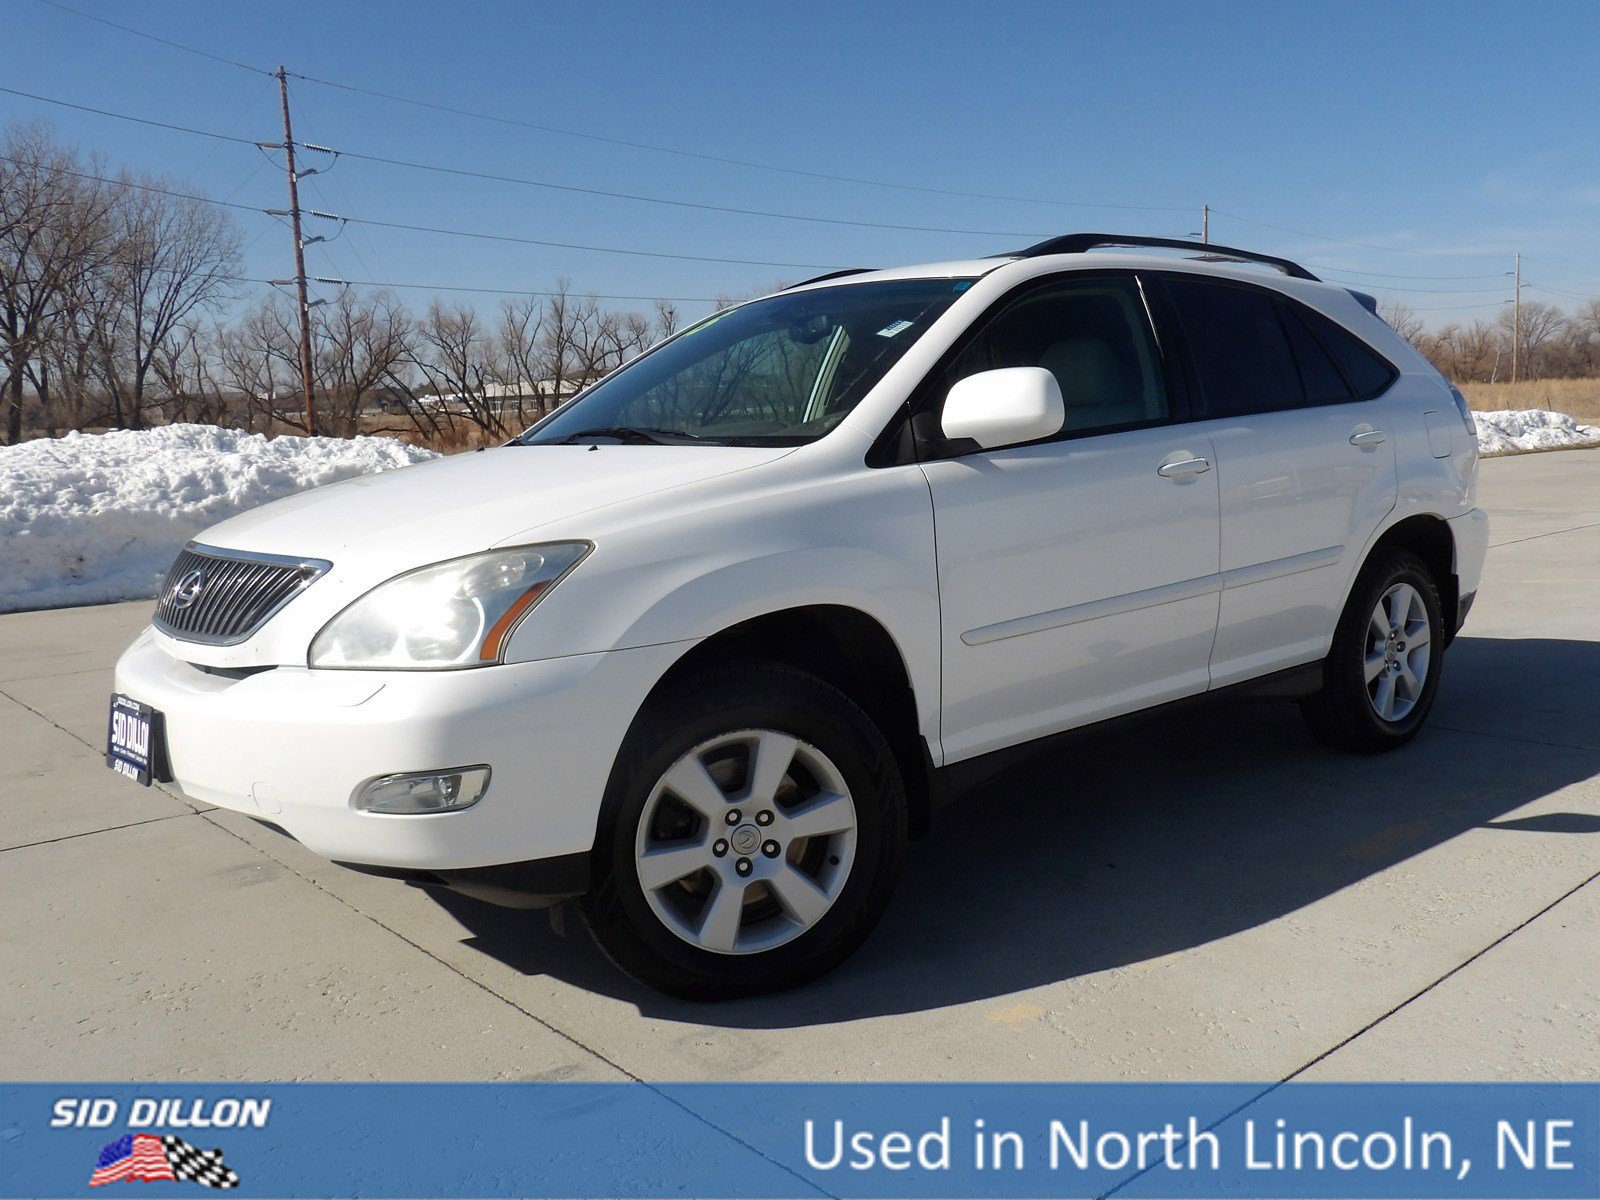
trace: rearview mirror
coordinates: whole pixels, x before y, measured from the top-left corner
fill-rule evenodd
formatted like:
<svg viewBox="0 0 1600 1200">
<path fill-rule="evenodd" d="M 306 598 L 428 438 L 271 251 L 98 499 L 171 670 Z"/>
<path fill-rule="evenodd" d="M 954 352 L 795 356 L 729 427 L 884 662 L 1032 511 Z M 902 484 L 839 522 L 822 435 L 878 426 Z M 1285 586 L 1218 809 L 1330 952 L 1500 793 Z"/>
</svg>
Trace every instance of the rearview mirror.
<svg viewBox="0 0 1600 1200">
<path fill-rule="evenodd" d="M 987 449 L 1035 441 L 1060 433 L 1066 417 L 1060 385 L 1052 372 L 1039 367 L 1016 367 L 983 371 L 954 383 L 947 396 L 941 419 L 942 434 L 949 440 L 968 439 Z"/>
</svg>

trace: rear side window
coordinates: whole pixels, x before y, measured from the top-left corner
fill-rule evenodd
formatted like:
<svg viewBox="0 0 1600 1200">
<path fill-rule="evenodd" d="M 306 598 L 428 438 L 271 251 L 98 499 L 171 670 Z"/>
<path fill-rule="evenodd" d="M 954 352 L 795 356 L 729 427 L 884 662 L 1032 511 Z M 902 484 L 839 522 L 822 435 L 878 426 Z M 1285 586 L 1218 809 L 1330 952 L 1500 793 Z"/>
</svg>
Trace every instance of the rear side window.
<svg viewBox="0 0 1600 1200">
<path fill-rule="evenodd" d="M 1314 311 L 1296 308 L 1296 312 L 1304 319 L 1320 341 L 1328 348 L 1358 396 L 1371 399 L 1387 389 L 1397 376 L 1394 368 L 1356 336 Z"/>
<path fill-rule="evenodd" d="M 1356 397 L 1329 353 L 1307 327 L 1296 308 L 1285 304 L 1282 308 L 1284 326 L 1300 369 L 1307 401 L 1313 405 L 1346 402 Z"/>
<path fill-rule="evenodd" d="M 1263 292 L 1197 279 L 1168 277 L 1166 285 L 1184 330 L 1209 416 L 1228 416 L 1299 407 L 1304 403 L 1300 374 L 1273 297 Z"/>
</svg>

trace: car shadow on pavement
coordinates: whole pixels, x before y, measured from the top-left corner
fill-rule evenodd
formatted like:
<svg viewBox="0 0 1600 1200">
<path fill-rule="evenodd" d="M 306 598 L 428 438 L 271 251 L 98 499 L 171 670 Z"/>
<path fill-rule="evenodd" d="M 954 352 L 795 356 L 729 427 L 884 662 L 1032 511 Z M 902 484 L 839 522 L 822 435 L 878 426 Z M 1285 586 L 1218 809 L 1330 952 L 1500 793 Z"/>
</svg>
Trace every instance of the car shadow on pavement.
<svg viewBox="0 0 1600 1200">
<path fill-rule="evenodd" d="M 471 932 L 466 944 L 526 974 L 543 974 L 633 1003 L 648 1017 L 738 1028 L 801 1027 L 987 999 L 1183 951 L 1284 916 L 1473 828 L 1490 827 L 1513 835 L 1594 831 L 1588 814 L 1557 814 L 1499 822 L 1498 817 L 1600 772 L 1600 643 L 1464 637 L 1453 647 L 1431 724 L 1408 748 L 1377 758 L 1337 754 L 1311 739 L 1292 704 L 1255 701 L 1161 716 L 1042 754 L 967 793 L 937 818 L 928 839 L 912 845 L 900 887 L 882 924 L 848 963 L 818 983 L 789 993 L 721 1004 L 688 1003 L 661 996 L 621 976 L 590 943 L 574 913 L 562 939 L 538 915 L 499 909 L 444 892 L 435 897 Z"/>
</svg>

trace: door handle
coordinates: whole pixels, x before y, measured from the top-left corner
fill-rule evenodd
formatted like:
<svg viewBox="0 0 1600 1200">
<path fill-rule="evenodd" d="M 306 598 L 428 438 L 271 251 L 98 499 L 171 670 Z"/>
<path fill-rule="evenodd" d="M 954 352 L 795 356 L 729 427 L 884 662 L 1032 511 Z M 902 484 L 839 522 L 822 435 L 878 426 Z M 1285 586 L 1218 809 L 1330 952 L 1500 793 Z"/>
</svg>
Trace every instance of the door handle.
<svg viewBox="0 0 1600 1200">
<path fill-rule="evenodd" d="M 1208 459 L 1196 457 L 1161 464 L 1157 470 L 1157 474 L 1165 478 L 1179 478 L 1200 475 L 1212 469 Z"/>
<path fill-rule="evenodd" d="M 1376 446 L 1386 441 L 1387 435 L 1383 430 L 1370 429 L 1353 433 L 1349 439 L 1351 445 L 1362 448 Z"/>
</svg>

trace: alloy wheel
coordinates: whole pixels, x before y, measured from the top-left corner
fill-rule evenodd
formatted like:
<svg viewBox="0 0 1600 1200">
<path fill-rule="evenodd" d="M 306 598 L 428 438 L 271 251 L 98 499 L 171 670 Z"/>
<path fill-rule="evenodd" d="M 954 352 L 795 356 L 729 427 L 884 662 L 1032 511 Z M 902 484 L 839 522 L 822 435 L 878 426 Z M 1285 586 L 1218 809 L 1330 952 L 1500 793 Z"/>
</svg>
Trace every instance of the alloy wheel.
<svg viewBox="0 0 1600 1200">
<path fill-rule="evenodd" d="M 635 868 L 644 896 L 658 919 L 681 940 L 701 949 L 722 954 L 747 954 L 770 950 L 795 939 L 821 920 L 841 894 L 855 860 L 858 818 L 850 790 L 837 766 L 815 746 L 776 730 L 741 730 L 704 741 L 674 762 L 657 782 L 643 809 L 635 844 Z"/>
<path fill-rule="evenodd" d="M 1409 583 L 1399 582 L 1390 587 L 1380 598 L 1370 617 L 1367 633 L 1364 673 L 1369 700 L 1378 718 L 1390 723 L 1402 721 L 1409 715 L 1421 697 L 1427 682 L 1432 653 L 1429 615 L 1421 593 Z"/>
</svg>

